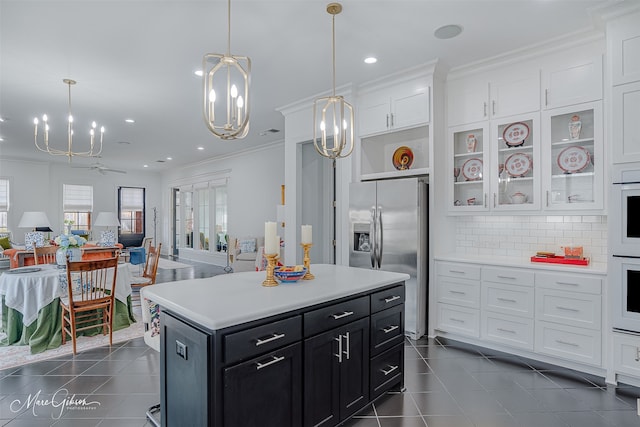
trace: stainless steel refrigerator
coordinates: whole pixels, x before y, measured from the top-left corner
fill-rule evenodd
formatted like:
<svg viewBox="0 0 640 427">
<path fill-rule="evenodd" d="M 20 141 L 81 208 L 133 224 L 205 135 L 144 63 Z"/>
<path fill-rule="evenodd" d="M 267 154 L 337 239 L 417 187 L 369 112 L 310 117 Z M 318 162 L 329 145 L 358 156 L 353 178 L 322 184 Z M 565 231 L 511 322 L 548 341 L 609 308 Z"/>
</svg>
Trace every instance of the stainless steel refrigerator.
<svg viewBox="0 0 640 427">
<path fill-rule="evenodd" d="M 406 283 L 406 297 L 405 334 L 413 338 L 418 338 L 427 332 L 428 233 L 428 185 L 425 180 L 417 178 L 406 178 L 356 183 L 350 185 L 350 207 L 349 211 L 350 229 L 350 253 L 349 260 L 350 266 L 405 273 L 409 274 L 410 278 Z"/>
</svg>

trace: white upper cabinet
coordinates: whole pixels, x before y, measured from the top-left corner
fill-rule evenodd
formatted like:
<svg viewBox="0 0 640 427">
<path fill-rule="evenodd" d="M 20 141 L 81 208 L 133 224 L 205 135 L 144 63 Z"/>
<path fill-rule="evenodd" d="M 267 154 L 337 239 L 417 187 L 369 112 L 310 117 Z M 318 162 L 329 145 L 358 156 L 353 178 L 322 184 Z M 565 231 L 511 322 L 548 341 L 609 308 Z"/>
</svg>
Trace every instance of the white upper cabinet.
<svg viewBox="0 0 640 427">
<path fill-rule="evenodd" d="M 519 70 L 511 72 L 498 72 L 489 77 L 477 76 L 464 77 L 447 82 L 448 118 L 449 127 L 472 123 L 536 111 L 540 110 L 540 75 L 537 69 L 531 70 Z"/>
<path fill-rule="evenodd" d="M 430 90 L 428 82 L 423 79 L 417 79 L 364 93 L 358 98 L 359 136 L 367 136 L 392 131 L 405 129 L 429 123 L 430 119 Z"/>
<path fill-rule="evenodd" d="M 613 91 L 612 114 L 613 154 L 613 163 L 640 162 L 640 81 L 638 82 L 614 86 Z"/>
<path fill-rule="evenodd" d="M 610 52 L 612 75 L 612 85 L 617 85 L 640 81 L 640 12 L 636 12 L 618 19 L 608 24 L 607 30 L 608 50 Z"/>
<path fill-rule="evenodd" d="M 554 66 L 544 67 L 542 70 L 542 105 L 544 109 L 550 109 L 603 99 L 603 66 L 602 55 L 598 56 L 569 64 L 559 64 Z"/>
</svg>

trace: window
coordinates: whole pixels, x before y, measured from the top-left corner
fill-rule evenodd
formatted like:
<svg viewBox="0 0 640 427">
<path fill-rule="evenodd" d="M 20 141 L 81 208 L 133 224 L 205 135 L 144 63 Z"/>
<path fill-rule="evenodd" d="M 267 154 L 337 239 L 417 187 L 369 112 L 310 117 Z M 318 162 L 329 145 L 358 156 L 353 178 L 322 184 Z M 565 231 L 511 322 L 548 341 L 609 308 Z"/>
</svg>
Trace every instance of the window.
<svg viewBox="0 0 640 427">
<path fill-rule="evenodd" d="M 120 187 L 118 191 L 119 193 L 119 219 L 121 224 L 119 240 L 125 247 L 134 246 L 141 246 L 145 233 L 145 189 L 132 187 Z"/>
<path fill-rule="evenodd" d="M 91 215 L 93 208 L 93 187 L 84 185 L 75 185 L 63 184 L 63 204 L 64 220 L 65 224 L 70 224 L 72 230 L 85 230 L 89 231 L 91 228 Z"/>
<path fill-rule="evenodd" d="M 9 195 L 9 179 L 0 179 L 0 231 L 8 231 L 8 214 L 10 198 Z"/>
</svg>

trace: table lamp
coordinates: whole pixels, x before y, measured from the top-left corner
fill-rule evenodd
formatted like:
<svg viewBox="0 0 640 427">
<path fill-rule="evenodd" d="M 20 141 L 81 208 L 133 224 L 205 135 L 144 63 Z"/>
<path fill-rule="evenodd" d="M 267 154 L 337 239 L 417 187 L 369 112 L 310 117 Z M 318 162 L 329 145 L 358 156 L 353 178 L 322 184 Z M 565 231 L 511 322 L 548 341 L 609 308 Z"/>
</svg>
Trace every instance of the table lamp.
<svg viewBox="0 0 640 427">
<path fill-rule="evenodd" d="M 24 212 L 18 225 L 19 228 L 30 228 L 34 231 L 41 231 L 39 230 L 34 230 L 37 228 L 43 228 L 47 227 L 51 231 L 50 229 L 51 225 L 49 221 L 45 212 L 35 212 L 32 211 L 28 212 Z"/>
<path fill-rule="evenodd" d="M 100 212 L 97 217 L 94 223 L 94 226 L 113 227 L 120 227 L 120 222 L 115 212 Z M 115 240 L 114 244 L 117 243 L 117 232 L 113 235 L 115 235 Z"/>
</svg>

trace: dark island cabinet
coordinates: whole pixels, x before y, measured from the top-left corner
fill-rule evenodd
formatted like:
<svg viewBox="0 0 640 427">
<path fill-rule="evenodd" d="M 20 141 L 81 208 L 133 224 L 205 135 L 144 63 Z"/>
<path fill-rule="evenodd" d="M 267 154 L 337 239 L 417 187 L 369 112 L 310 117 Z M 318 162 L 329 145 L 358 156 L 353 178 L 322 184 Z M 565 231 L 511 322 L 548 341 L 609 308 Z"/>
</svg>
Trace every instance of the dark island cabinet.
<svg viewBox="0 0 640 427">
<path fill-rule="evenodd" d="M 211 331 L 182 315 L 161 308 L 161 420 L 164 427 L 204 426 L 215 427 L 283 427 L 338 426 L 389 390 L 401 390 L 403 386 L 404 334 L 404 283 L 395 283 L 352 295 L 272 316 Z"/>
</svg>

